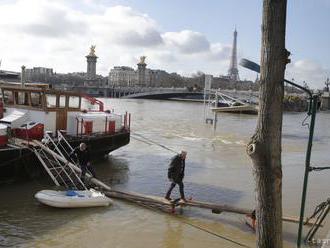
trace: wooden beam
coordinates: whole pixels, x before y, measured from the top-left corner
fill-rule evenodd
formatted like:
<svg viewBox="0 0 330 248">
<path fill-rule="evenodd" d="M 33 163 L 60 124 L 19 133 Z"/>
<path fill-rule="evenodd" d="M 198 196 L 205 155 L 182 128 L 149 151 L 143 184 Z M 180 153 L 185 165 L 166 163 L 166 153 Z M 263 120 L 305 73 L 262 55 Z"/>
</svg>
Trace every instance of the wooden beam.
<svg viewBox="0 0 330 248">
<path fill-rule="evenodd" d="M 246 215 L 250 215 L 253 211 L 252 209 L 248 209 L 240 208 L 223 204 L 219 204 L 197 201 L 192 201 L 188 200 L 186 203 L 173 203 L 161 197 L 141 194 L 133 192 L 125 192 L 112 190 L 104 192 L 108 197 L 110 197 L 125 200 L 132 202 L 141 202 L 145 205 L 150 204 L 157 204 L 162 205 L 168 207 L 183 206 L 181 207 L 187 206 L 199 208 L 208 209 L 215 213 L 224 212 Z M 299 218 L 295 216 L 283 216 L 282 220 L 286 222 L 299 223 Z M 312 226 L 315 222 L 314 218 L 309 220 L 305 219 L 304 225 Z"/>
</svg>

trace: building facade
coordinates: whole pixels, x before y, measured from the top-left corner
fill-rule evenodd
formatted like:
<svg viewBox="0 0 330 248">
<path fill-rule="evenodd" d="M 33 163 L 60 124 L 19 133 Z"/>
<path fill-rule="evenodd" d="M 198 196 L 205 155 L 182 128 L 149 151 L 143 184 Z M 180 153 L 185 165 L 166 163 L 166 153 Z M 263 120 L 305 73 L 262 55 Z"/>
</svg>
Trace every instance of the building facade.
<svg viewBox="0 0 330 248">
<path fill-rule="evenodd" d="M 54 75 L 53 69 L 52 68 L 40 67 L 34 67 L 31 69 L 25 69 L 25 76 L 26 80 L 31 82 L 34 81 L 44 82 Z"/>
<path fill-rule="evenodd" d="M 138 76 L 136 72 L 133 68 L 126 66 L 115 66 L 114 68 L 110 70 L 109 76 L 109 80 L 108 81 L 110 86 L 119 86 L 121 87 L 132 86 L 136 85 L 138 80 Z"/>
</svg>

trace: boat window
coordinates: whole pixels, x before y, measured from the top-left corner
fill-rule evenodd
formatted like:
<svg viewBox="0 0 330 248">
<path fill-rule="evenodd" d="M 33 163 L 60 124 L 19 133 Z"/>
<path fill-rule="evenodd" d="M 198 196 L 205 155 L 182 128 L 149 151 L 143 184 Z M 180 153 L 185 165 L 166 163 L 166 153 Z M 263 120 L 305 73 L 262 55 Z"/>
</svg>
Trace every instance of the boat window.
<svg viewBox="0 0 330 248">
<path fill-rule="evenodd" d="M 61 94 L 59 101 L 59 106 L 60 108 L 64 108 L 66 104 L 66 96 L 62 95 Z"/>
<path fill-rule="evenodd" d="M 36 123 L 34 122 L 30 122 L 29 125 L 34 125 Z"/>
<path fill-rule="evenodd" d="M 48 94 L 46 94 L 47 106 L 49 108 L 55 108 L 56 106 L 56 95 Z"/>
<path fill-rule="evenodd" d="M 19 127 L 23 127 L 21 128 L 26 127 L 27 127 L 27 124 L 24 124 Z"/>
<path fill-rule="evenodd" d="M 41 93 L 37 92 L 31 92 L 31 105 L 34 107 L 41 107 L 42 105 L 42 100 Z"/>
<path fill-rule="evenodd" d="M 69 108 L 79 108 L 79 97 L 77 96 L 69 96 Z"/>
<path fill-rule="evenodd" d="M 14 102 L 13 96 L 13 92 L 12 91 L 4 90 L 3 99 L 5 104 L 13 104 Z"/>
<path fill-rule="evenodd" d="M 16 98 L 16 104 L 21 105 L 27 105 L 27 106 L 29 105 L 28 101 L 28 97 L 27 93 L 23 92 L 18 92 L 15 94 Z"/>
</svg>

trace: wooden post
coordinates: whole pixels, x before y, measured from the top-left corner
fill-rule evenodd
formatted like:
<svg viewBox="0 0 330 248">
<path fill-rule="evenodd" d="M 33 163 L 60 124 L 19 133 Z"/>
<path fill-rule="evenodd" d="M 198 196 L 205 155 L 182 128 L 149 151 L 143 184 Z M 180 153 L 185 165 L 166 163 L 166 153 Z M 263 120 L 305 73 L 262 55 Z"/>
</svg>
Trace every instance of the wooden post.
<svg viewBox="0 0 330 248">
<path fill-rule="evenodd" d="M 129 122 L 128 129 L 130 132 L 131 122 L 131 113 L 129 113 Z"/>
</svg>

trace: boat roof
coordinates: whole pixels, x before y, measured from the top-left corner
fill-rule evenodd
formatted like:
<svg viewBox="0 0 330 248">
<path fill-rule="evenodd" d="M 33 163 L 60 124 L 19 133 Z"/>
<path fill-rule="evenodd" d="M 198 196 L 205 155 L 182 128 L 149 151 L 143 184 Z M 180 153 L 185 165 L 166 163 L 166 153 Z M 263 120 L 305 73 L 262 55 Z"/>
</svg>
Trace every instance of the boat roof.
<svg viewBox="0 0 330 248">
<path fill-rule="evenodd" d="M 46 93 L 44 94 L 64 95 L 77 96 L 81 96 L 80 92 L 64 91 L 53 89 L 51 88 L 49 84 L 41 83 L 25 83 L 24 86 L 20 83 L 17 82 L 13 83 L 4 82 L 0 82 L 0 88 L 4 90 L 18 91 L 41 92 Z"/>
</svg>

